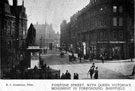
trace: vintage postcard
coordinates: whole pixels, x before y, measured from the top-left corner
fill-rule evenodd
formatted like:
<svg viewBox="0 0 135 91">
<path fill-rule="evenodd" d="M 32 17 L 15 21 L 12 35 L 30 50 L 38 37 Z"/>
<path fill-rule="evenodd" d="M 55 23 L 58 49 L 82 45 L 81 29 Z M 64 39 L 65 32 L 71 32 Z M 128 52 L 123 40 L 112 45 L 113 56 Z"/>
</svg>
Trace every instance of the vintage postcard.
<svg viewBox="0 0 135 91">
<path fill-rule="evenodd" d="M 23 90 L 27 91 L 31 90 L 35 91 L 39 90 L 40 91 L 120 91 L 135 91 L 135 53 L 134 44 L 135 40 L 134 29 L 134 0 L 1 0 L 0 3 L 0 80 L 0 91 L 23 91 Z"/>
</svg>

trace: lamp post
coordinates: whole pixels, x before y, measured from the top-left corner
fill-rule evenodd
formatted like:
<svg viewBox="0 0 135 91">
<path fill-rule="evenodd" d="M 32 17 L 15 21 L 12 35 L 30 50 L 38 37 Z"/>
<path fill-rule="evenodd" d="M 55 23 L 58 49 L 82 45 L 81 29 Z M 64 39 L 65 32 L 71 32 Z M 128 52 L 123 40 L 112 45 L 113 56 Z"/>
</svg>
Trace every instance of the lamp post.
<svg viewBox="0 0 135 91">
<path fill-rule="evenodd" d="M 42 37 L 41 35 L 40 42 L 40 48 L 42 48 Z"/>
<path fill-rule="evenodd" d="M 130 58 L 131 56 L 131 61 L 133 61 L 134 53 L 134 47 L 133 47 L 134 46 L 133 42 L 134 44 L 134 39 L 132 37 L 130 40 L 130 56 L 131 54 Z M 133 45 L 132 47 L 132 45 L 133 43 Z M 132 48 L 133 48 L 133 49 L 132 50 Z"/>
</svg>

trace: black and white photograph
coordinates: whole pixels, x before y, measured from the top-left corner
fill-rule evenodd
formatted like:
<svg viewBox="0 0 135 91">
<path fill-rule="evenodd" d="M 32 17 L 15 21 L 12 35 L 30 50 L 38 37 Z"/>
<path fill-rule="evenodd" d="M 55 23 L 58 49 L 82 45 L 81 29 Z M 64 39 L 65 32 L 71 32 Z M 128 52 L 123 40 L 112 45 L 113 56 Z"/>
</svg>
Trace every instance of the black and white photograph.
<svg viewBox="0 0 135 91">
<path fill-rule="evenodd" d="M 135 40 L 134 29 L 134 0 L 0 0 L 0 79 L 3 80 L 57 80 L 69 80 L 76 81 L 83 80 L 91 81 L 98 80 L 109 80 L 111 79 L 118 80 L 124 79 L 129 80 L 135 80 L 135 63 L 134 44 Z"/>
</svg>

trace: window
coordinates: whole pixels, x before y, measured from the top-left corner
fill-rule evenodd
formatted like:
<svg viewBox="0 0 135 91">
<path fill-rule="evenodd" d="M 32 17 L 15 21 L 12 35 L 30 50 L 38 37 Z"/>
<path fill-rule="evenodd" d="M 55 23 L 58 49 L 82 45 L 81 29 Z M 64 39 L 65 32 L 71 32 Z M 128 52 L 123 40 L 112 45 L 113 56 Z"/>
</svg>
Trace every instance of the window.
<svg viewBox="0 0 135 91">
<path fill-rule="evenodd" d="M 113 31 L 113 38 L 116 39 L 117 39 L 117 35 L 116 31 Z"/>
<path fill-rule="evenodd" d="M 116 13 L 117 11 L 117 6 L 113 6 L 113 12 Z"/>
<path fill-rule="evenodd" d="M 11 48 L 11 41 L 8 41 L 8 47 Z"/>
<path fill-rule="evenodd" d="M 7 28 L 7 35 L 10 36 L 11 36 L 11 32 L 10 28 Z"/>
<path fill-rule="evenodd" d="M 101 30 L 100 35 L 100 40 L 102 40 L 104 36 L 104 34 Z"/>
<path fill-rule="evenodd" d="M 108 32 L 106 30 L 104 33 L 104 39 L 106 40 L 108 37 Z"/>
<path fill-rule="evenodd" d="M 23 29 L 23 36 L 25 36 L 25 31 Z"/>
<path fill-rule="evenodd" d="M 15 28 L 15 22 L 12 22 L 12 26 L 11 24 L 12 28 Z"/>
<path fill-rule="evenodd" d="M 120 39 L 123 39 L 123 31 L 121 30 L 120 29 L 119 34 Z"/>
<path fill-rule="evenodd" d="M 101 11 L 103 11 L 103 8 L 100 8 Z"/>
<path fill-rule="evenodd" d="M 123 18 L 119 18 L 119 26 L 123 26 Z"/>
<path fill-rule="evenodd" d="M 10 27 L 11 23 L 12 22 L 8 22 L 8 27 Z"/>
<path fill-rule="evenodd" d="M 117 18 L 115 16 L 113 19 L 113 26 L 117 26 Z"/>
<path fill-rule="evenodd" d="M 21 25 L 23 28 L 23 21 L 21 21 Z"/>
<path fill-rule="evenodd" d="M 123 11 L 123 7 L 121 5 L 119 8 L 119 12 L 122 13 Z"/>
</svg>

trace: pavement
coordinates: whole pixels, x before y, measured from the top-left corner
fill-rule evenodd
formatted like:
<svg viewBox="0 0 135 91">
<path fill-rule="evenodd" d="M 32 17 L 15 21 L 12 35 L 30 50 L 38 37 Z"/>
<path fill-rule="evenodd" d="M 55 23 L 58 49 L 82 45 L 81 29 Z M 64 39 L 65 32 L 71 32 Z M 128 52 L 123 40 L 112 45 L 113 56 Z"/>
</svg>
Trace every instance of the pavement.
<svg viewBox="0 0 135 91">
<path fill-rule="evenodd" d="M 88 61 L 90 60 L 84 60 L 84 58 L 80 64 L 80 62 L 78 58 L 76 61 L 69 62 L 68 55 L 67 53 L 62 59 L 59 54 L 61 53 L 57 50 L 48 50 L 48 53 L 44 55 L 42 55 L 43 60 L 44 58 L 44 63 L 45 63 L 51 67 L 51 68 L 55 69 L 60 70 L 61 74 L 66 72 L 67 69 L 71 74 L 72 79 L 73 78 L 73 74 L 76 73 L 80 74 L 79 75 L 79 79 L 90 79 L 90 77 L 88 73 L 88 71 L 94 61 L 96 67 L 98 67 L 99 73 L 99 79 L 135 79 L 135 76 L 131 76 L 132 71 L 133 67 L 135 64 L 135 58 L 132 63 L 130 59 L 126 60 L 106 60 L 105 63 L 101 63 L 101 60 L 93 60 L 93 62 Z"/>
</svg>

